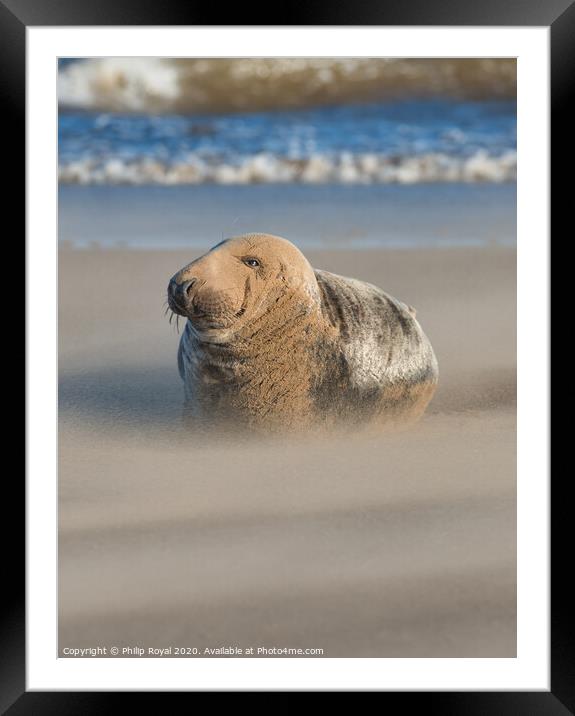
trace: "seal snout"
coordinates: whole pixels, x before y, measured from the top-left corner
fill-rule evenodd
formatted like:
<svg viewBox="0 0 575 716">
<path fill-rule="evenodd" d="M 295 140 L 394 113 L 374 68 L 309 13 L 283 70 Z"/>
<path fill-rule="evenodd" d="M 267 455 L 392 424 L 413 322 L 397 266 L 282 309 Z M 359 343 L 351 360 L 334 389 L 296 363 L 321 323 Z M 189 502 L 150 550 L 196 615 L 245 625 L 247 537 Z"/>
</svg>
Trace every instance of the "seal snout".
<svg viewBox="0 0 575 716">
<path fill-rule="evenodd" d="M 189 313 L 192 307 L 193 295 L 193 288 L 198 279 L 193 278 L 179 282 L 173 277 L 168 285 L 168 301 L 171 309 L 178 313 L 186 315 Z"/>
<path fill-rule="evenodd" d="M 221 328 L 226 326 L 233 313 L 229 298 L 225 292 L 213 288 L 203 277 L 191 276 L 187 273 L 182 277 L 181 272 L 173 277 L 168 286 L 168 304 L 172 311 L 190 320 L 196 327 Z"/>
</svg>

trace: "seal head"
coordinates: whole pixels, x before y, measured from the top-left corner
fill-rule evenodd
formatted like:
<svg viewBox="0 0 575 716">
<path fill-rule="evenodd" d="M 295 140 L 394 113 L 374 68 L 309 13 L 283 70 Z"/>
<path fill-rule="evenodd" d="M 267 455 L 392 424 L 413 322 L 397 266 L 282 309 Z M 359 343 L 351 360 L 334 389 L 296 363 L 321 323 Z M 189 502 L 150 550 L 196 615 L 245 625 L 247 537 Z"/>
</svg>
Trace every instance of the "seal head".
<svg viewBox="0 0 575 716">
<path fill-rule="evenodd" d="M 320 306 L 320 293 L 313 269 L 303 254 L 290 242 L 280 237 L 264 234 L 249 234 L 224 240 L 212 248 L 208 253 L 187 265 L 173 276 L 168 286 L 168 302 L 172 311 L 187 318 L 197 334 L 207 340 L 224 341 L 241 332 L 246 326 L 270 311 L 287 294 L 299 299 L 301 309 L 308 312 Z"/>
</svg>

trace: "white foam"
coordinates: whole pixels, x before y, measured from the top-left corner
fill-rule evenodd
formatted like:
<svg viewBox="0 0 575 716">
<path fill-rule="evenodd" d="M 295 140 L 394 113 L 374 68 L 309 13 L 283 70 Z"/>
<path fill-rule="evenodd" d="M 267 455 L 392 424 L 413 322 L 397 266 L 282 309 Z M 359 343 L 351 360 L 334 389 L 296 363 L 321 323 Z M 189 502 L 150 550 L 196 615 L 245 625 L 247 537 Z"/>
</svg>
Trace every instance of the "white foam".
<svg viewBox="0 0 575 716">
<path fill-rule="evenodd" d="M 235 164 L 212 163 L 192 154 L 186 160 L 169 163 L 148 159 L 128 161 L 116 158 L 99 161 L 93 158 L 72 161 L 60 166 L 59 177 L 62 183 L 97 184 L 205 184 L 308 183 L 374 184 L 387 183 L 413 184 L 424 182 L 507 182 L 516 180 L 516 152 L 509 151 L 499 156 L 491 156 L 482 150 L 467 158 L 432 153 L 399 158 L 376 154 L 352 155 L 346 152 L 334 156 L 317 154 L 305 159 L 296 160 L 263 153 L 243 158 Z"/>
<path fill-rule="evenodd" d="M 60 70 L 58 77 L 58 98 L 61 105 L 88 108 L 94 108 L 102 105 L 135 111 L 147 110 L 150 106 L 170 104 L 180 95 L 178 68 L 162 58 L 139 58 L 100 58 L 82 62 L 70 63 Z"/>
</svg>

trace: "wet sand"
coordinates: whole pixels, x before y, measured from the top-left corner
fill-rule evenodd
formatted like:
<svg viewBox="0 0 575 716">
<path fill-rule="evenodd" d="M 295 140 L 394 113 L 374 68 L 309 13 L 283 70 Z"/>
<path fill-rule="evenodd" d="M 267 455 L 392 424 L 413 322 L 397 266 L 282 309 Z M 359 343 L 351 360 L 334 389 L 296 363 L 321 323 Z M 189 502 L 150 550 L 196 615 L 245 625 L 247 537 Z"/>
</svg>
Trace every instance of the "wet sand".
<svg viewBox="0 0 575 716">
<path fill-rule="evenodd" d="M 320 442 L 232 442 L 225 439 L 185 439 L 178 426 L 183 392 L 176 367 L 177 333 L 163 316 L 164 287 L 175 270 L 202 251 L 61 250 L 59 272 L 60 292 L 59 649 L 104 646 L 155 648 L 182 646 L 202 650 L 221 646 L 319 648 L 325 657 L 511 657 L 516 655 L 515 308 L 515 250 L 508 248 L 480 248 L 396 250 L 305 250 L 314 266 L 370 281 L 417 308 L 419 320 L 434 345 L 440 365 L 440 387 L 424 419 L 410 431 L 374 437 L 356 435 Z"/>
</svg>

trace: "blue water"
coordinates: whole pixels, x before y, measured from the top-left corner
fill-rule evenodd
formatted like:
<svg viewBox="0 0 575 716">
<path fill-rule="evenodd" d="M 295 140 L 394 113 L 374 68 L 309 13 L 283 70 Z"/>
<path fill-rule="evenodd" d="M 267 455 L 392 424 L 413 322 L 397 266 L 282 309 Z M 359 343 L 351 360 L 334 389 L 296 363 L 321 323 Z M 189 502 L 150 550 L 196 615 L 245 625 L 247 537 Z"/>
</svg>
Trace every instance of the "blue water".
<svg viewBox="0 0 575 716">
<path fill-rule="evenodd" d="M 489 180 L 492 173 L 496 181 L 512 179 L 509 156 L 516 150 L 516 105 L 508 101 L 473 102 L 434 99 L 245 114 L 213 115 L 145 115 L 71 111 L 61 112 L 59 120 L 59 157 L 62 181 L 104 183 L 115 180 L 125 183 L 144 183 L 162 181 L 169 183 L 204 182 L 237 183 L 295 181 L 297 163 L 320 157 L 328 163 L 313 174 L 314 182 L 346 181 L 351 182 L 394 181 L 398 178 L 391 170 L 408 162 L 415 166 L 408 181 L 444 180 L 457 175 L 444 170 L 444 166 L 465 167 L 470 158 L 505 159 L 505 171 L 498 173 L 489 168 L 478 174 L 480 180 Z M 249 174 L 214 174 L 210 167 L 238 168 L 258 157 L 268 162 L 261 171 Z M 362 157 L 377 157 L 383 169 L 357 163 L 355 174 L 343 173 L 341 168 Z M 431 154 L 440 158 L 419 175 L 413 160 Z M 184 171 L 187 166 L 197 166 L 199 171 L 191 178 Z M 460 170 L 461 177 L 474 180 L 474 171 Z"/>
<path fill-rule="evenodd" d="M 147 249 L 207 249 L 225 237 L 252 232 L 267 232 L 281 235 L 293 241 L 302 248 L 404 248 L 501 245 L 514 247 L 516 236 L 516 185 L 509 183 L 500 184 L 486 183 L 465 184 L 429 183 L 410 186 L 376 184 L 368 186 L 319 185 L 315 186 L 266 184 L 239 186 L 81 186 L 61 186 L 59 194 L 59 237 L 61 242 L 80 248 L 93 246 Z"/>
</svg>

